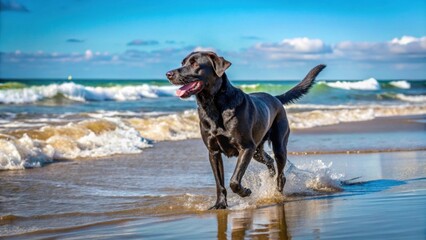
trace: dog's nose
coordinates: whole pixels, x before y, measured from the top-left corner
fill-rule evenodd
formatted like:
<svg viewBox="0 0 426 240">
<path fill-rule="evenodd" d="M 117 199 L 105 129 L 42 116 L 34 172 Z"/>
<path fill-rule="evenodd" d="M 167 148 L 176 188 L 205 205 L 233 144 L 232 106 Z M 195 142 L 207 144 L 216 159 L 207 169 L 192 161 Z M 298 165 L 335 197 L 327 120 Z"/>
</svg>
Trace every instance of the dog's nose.
<svg viewBox="0 0 426 240">
<path fill-rule="evenodd" d="M 172 71 L 168 71 L 166 74 L 166 75 L 168 79 L 172 79 L 174 75 L 174 72 Z"/>
</svg>

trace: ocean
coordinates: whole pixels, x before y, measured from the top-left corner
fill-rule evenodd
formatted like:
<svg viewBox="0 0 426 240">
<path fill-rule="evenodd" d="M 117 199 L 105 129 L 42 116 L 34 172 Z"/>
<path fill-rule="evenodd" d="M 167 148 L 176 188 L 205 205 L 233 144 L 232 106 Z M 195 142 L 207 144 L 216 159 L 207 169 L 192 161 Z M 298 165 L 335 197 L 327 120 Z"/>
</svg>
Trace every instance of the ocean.
<svg viewBox="0 0 426 240">
<path fill-rule="evenodd" d="M 45 79 L 23 80 L 4 80 L 0 81 L 0 170 L 10 170 L 40 167 L 58 160 L 65 160 L 111 156 L 115 154 L 127 154 L 140 153 L 146 148 L 154 147 L 158 141 L 177 141 L 199 137 L 198 121 L 195 99 L 181 100 L 174 95 L 177 87 L 164 80 L 49 80 Z M 292 129 L 303 129 L 346 122 L 363 121 L 386 116 L 419 115 L 426 113 L 426 81 L 390 80 L 378 80 L 371 78 L 357 81 L 318 81 L 309 94 L 296 103 L 286 107 Z M 276 95 L 284 93 L 299 81 L 265 81 L 234 81 L 233 84 L 247 93 L 262 91 Z"/>
<path fill-rule="evenodd" d="M 426 81 L 392 80 L 371 79 L 344 81 L 318 81 L 309 94 L 296 103 L 286 106 L 291 127 L 285 173 L 287 180 L 283 194 L 276 190 L 276 177 L 271 178 L 266 167 L 255 161 L 251 162 L 241 183 L 252 190 L 252 196 L 242 198 L 228 189 L 229 181 L 236 163 L 236 158 L 224 158 L 225 182 L 228 193 L 229 210 L 206 210 L 215 203 L 215 182 L 208 159 L 208 153 L 200 138 L 195 98 L 181 100 L 175 96 L 176 87 L 163 80 L 0 80 L 0 239 L 271 239 L 425 239 L 426 165 Z M 246 92 L 266 91 L 272 94 L 282 94 L 299 81 L 233 81 L 234 85 Z M 265 146 L 265 150 L 271 154 L 270 146 Z"/>
</svg>

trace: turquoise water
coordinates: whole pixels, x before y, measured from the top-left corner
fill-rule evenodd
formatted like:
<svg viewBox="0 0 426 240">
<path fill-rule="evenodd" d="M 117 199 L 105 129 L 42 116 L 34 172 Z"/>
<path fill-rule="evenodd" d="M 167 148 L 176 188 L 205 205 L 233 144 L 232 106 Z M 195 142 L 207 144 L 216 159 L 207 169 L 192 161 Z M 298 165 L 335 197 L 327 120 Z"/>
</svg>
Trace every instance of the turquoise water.
<svg viewBox="0 0 426 240">
<path fill-rule="evenodd" d="M 174 93 L 177 87 L 170 85 L 168 81 L 162 80 L 77 80 L 70 81 L 64 80 L 45 80 L 41 79 L 31 80 L 4 80 L 0 81 L 0 112 L 4 117 L 8 114 L 59 114 L 104 111 L 127 111 L 139 113 L 166 112 L 177 112 L 189 109 L 194 109 L 196 105 L 194 99 L 187 101 L 182 101 L 176 98 Z M 426 97 L 426 81 L 397 81 L 368 79 L 357 81 L 336 81 L 318 82 L 307 96 L 303 97 L 298 103 L 303 104 L 330 105 L 353 105 L 382 104 L 386 105 L 395 104 L 400 105 L 424 102 Z M 297 81 L 268 81 L 234 81 L 233 84 L 247 92 L 267 92 L 275 95 L 284 93 L 299 82 Z"/>
</svg>

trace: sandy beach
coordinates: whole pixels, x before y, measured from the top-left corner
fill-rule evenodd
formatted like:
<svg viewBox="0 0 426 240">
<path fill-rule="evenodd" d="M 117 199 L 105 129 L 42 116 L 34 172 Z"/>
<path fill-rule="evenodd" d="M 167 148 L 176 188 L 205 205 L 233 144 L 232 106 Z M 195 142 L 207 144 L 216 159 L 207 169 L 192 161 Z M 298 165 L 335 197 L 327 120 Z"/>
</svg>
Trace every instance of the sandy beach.
<svg viewBox="0 0 426 240">
<path fill-rule="evenodd" d="M 425 123 L 424 116 L 377 118 L 371 121 L 357 122 L 293 131 L 289 142 L 289 159 L 297 169 L 287 169 L 287 182 L 284 196 L 276 192 L 274 180 L 269 177 L 264 166 L 252 161 L 243 182 L 252 189 L 253 195 L 247 198 L 240 198 L 228 190 L 230 210 L 206 211 L 215 200 L 214 181 L 207 158 L 207 153 L 200 139 L 160 142 L 138 154 L 117 155 L 110 157 L 55 162 L 44 167 L 24 170 L 0 172 L 1 185 L 0 192 L 0 236 L 4 239 L 113 239 L 121 238 L 144 239 L 332 239 L 421 239 L 425 237 L 426 167 Z M 225 181 L 228 181 L 235 165 L 235 158 L 225 159 Z M 362 149 L 370 149 L 365 154 Z M 380 136 L 386 133 L 388 137 Z"/>
</svg>

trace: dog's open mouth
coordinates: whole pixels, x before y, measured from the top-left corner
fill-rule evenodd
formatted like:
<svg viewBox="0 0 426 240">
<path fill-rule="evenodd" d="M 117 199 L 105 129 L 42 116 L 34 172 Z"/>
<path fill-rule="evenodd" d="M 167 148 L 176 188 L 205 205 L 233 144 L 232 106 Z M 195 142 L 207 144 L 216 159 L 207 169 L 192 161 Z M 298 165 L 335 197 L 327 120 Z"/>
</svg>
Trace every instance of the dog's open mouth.
<svg viewBox="0 0 426 240">
<path fill-rule="evenodd" d="M 191 96 L 192 95 L 196 94 L 201 91 L 203 86 L 203 82 L 201 81 L 194 81 L 187 84 L 186 84 L 177 90 L 176 91 L 176 95 L 181 98 L 187 98 Z"/>
</svg>

